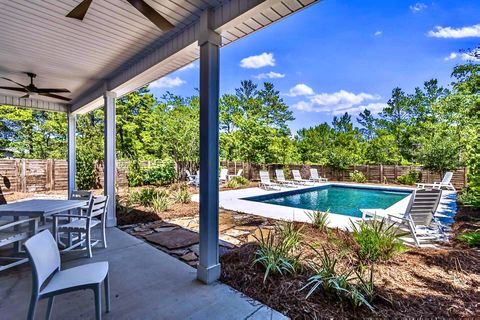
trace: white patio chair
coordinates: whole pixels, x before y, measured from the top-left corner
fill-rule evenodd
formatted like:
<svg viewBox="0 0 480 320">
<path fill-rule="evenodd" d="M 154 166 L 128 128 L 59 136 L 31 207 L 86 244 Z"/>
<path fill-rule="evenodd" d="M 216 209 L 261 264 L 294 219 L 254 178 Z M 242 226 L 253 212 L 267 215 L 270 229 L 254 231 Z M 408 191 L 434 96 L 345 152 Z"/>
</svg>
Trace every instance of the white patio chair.
<svg viewBox="0 0 480 320">
<path fill-rule="evenodd" d="M 297 183 L 304 185 L 311 185 L 313 184 L 312 181 L 308 180 L 302 178 L 299 170 L 292 170 L 293 180 Z"/>
<path fill-rule="evenodd" d="M 186 177 L 187 181 L 187 185 L 190 185 L 195 183 L 196 176 L 191 174 L 189 170 L 185 170 Z"/>
<path fill-rule="evenodd" d="M 62 225 L 58 225 L 57 232 L 70 234 L 75 233 L 80 234 L 78 241 L 75 244 L 71 245 L 62 251 L 70 251 L 84 244 L 90 259 L 92 256 L 92 247 L 96 245 L 101 240 L 105 249 L 107 247 L 106 236 L 106 216 L 108 200 L 108 196 L 95 197 L 91 202 L 84 215 L 58 214 L 54 216 L 55 220 L 61 217 L 77 218 L 77 219 Z M 102 240 L 91 239 L 91 229 L 98 225 L 101 225 Z"/>
<path fill-rule="evenodd" d="M 309 180 L 313 182 L 328 182 L 328 178 L 320 177 L 316 168 L 310 168 L 310 178 Z"/>
<path fill-rule="evenodd" d="M 277 183 L 286 187 L 293 187 L 295 188 L 299 186 L 295 183 L 295 181 L 290 180 L 286 180 L 285 178 L 283 169 L 276 169 L 275 172 L 276 177 L 276 181 Z"/>
<path fill-rule="evenodd" d="M 266 190 L 280 190 L 281 188 L 279 184 L 271 182 L 270 179 L 268 171 L 260 171 L 259 174 L 260 176 L 260 180 L 259 187 Z"/>
<path fill-rule="evenodd" d="M 224 168 L 222 169 L 221 169 L 219 178 L 219 182 L 222 183 L 226 183 L 228 178 L 228 169 Z"/>
<path fill-rule="evenodd" d="M 106 308 L 106 312 L 110 312 L 110 308 L 109 277 L 108 279 L 109 267 L 108 262 L 100 262 L 87 264 L 72 268 L 63 270 L 60 269 L 60 255 L 55 241 L 49 231 L 45 230 L 28 239 L 24 244 L 32 266 L 32 292 L 27 320 L 33 320 L 35 316 L 36 307 L 39 300 L 49 298 L 48 302 L 46 319 L 49 319 L 51 314 L 55 296 L 69 292 L 90 289 L 94 291 L 95 309 L 96 319 L 101 320 L 101 285 L 104 283 Z"/>
<path fill-rule="evenodd" d="M 453 176 L 453 172 L 446 172 L 442 180 L 442 181 L 429 184 L 430 183 L 417 183 L 417 188 L 420 189 L 424 189 L 428 187 L 430 187 L 436 189 L 441 189 L 446 186 L 447 190 L 457 191 L 451 182 L 451 180 Z"/>
<path fill-rule="evenodd" d="M 10 246 L 8 245 L 16 244 L 18 249 L 14 251 L 20 250 L 21 242 L 31 237 L 36 231 L 38 227 L 38 218 L 31 218 L 27 219 L 24 219 L 17 221 L 0 220 L 0 247 Z M 6 256 L 0 257 L 1 260 L 11 261 L 11 262 L 0 266 L 0 272 L 23 263 L 27 262 L 28 259 L 24 257 L 15 256 Z M 14 255 L 20 252 L 13 252 Z"/>
</svg>

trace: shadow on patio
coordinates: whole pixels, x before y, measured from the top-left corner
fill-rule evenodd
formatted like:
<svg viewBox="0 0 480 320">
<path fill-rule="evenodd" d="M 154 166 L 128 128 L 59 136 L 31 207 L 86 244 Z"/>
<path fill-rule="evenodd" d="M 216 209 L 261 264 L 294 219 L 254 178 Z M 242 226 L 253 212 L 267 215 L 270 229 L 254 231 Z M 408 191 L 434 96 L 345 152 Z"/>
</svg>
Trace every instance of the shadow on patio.
<svg viewBox="0 0 480 320">
<path fill-rule="evenodd" d="M 285 318 L 281 314 L 243 295 L 226 285 L 218 283 L 208 286 L 202 284 L 196 280 L 196 270 L 163 252 L 115 228 L 108 228 L 107 233 L 109 244 L 108 249 L 95 249 L 93 259 L 85 258 L 84 252 L 62 254 L 63 268 L 99 261 L 108 261 L 110 265 L 112 312 L 103 315 L 105 319 L 280 319 Z M 28 263 L 19 267 L 5 271 L 0 276 L 0 314 L 2 319 L 26 319 L 31 290 L 31 272 Z M 93 293 L 87 290 L 61 295 L 55 301 L 52 314 L 52 319 L 90 319 L 94 317 Z M 46 310 L 47 300 L 42 300 L 38 307 L 36 316 L 43 319 Z"/>
</svg>

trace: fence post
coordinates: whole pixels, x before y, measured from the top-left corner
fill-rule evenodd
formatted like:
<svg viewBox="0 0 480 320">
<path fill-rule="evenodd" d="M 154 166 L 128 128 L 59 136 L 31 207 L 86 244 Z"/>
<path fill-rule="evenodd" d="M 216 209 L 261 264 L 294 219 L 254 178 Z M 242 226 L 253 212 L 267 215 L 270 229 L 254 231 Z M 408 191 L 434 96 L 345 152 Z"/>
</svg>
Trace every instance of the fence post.
<svg viewBox="0 0 480 320">
<path fill-rule="evenodd" d="M 26 181 L 26 161 L 25 159 L 21 159 L 21 173 L 20 177 L 21 183 L 21 192 L 26 193 L 27 188 Z"/>
<path fill-rule="evenodd" d="M 383 164 L 380 164 L 380 170 L 379 168 L 380 174 L 380 183 L 383 183 L 384 181 L 384 175 L 383 168 Z"/>
<path fill-rule="evenodd" d="M 53 178 L 52 175 L 52 161 L 51 159 L 47 159 L 45 163 L 45 175 L 46 173 L 45 180 L 45 184 L 46 190 L 51 191 L 52 189 Z"/>
</svg>

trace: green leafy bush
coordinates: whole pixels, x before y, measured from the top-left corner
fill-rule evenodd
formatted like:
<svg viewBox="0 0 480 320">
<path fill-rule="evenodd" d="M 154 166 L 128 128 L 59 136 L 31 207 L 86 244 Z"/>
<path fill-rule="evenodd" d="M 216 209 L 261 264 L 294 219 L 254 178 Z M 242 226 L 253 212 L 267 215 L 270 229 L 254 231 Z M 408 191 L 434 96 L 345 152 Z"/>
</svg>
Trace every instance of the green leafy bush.
<svg viewBox="0 0 480 320">
<path fill-rule="evenodd" d="M 349 174 L 351 181 L 359 183 L 363 183 L 367 182 L 367 179 L 363 172 L 357 171 L 359 170 L 355 170 Z"/>
<path fill-rule="evenodd" d="M 457 239 L 467 244 L 472 247 L 479 247 L 480 245 L 480 231 L 476 231 L 472 232 L 466 232 L 461 234 L 457 236 Z"/>
<path fill-rule="evenodd" d="M 143 183 L 149 185 L 165 185 L 171 183 L 175 178 L 176 173 L 175 170 L 175 165 L 172 159 L 167 159 L 159 162 L 155 165 L 149 168 L 143 169 Z"/>
<path fill-rule="evenodd" d="M 242 176 L 234 176 L 226 183 L 226 187 L 234 189 L 239 187 L 242 186 L 247 185 L 249 184 L 249 180 Z"/>
<path fill-rule="evenodd" d="M 130 187 L 134 187 L 141 186 L 143 183 L 143 176 L 142 169 L 140 163 L 138 159 L 134 158 L 135 159 L 130 159 L 128 162 L 127 176 L 128 186 Z"/>
<path fill-rule="evenodd" d="M 182 203 L 186 204 L 191 202 L 191 194 L 188 189 L 188 186 L 185 184 L 183 184 L 173 193 L 173 197 L 176 203 Z"/>
<path fill-rule="evenodd" d="M 261 265 L 265 268 L 264 283 L 270 274 L 278 274 L 282 275 L 296 273 L 300 267 L 300 255 L 295 255 L 294 251 L 299 242 L 296 240 L 297 232 L 290 229 L 290 227 L 286 227 L 276 236 L 274 232 L 270 232 L 265 236 L 260 228 L 260 238 L 256 237 L 259 247 L 256 252 L 256 258 L 253 262 Z"/>
<path fill-rule="evenodd" d="M 151 207 L 157 212 L 162 212 L 167 211 L 171 203 L 169 196 L 167 192 L 163 190 L 162 192 L 157 193 L 157 195 L 152 199 L 151 203 Z"/>
<path fill-rule="evenodd" d="M 96 174 L 95 165 L 96 161 L 93 157 L 83 152 L 78 154 L 76 161 L 77 166 L 76 167 L 76 179 L 77 189 L 88 190 L 95 188 L 96 184 L 97 175 Z"/>
<path fill-rule="evenodd" d="M 311 221 L 312 225 L 322 231 L 326 230 L 329 218 L 330 212 L 328 208 L 326 212 L 318 211 L 307 211 L 305 212 L 307 216 Z"/>
<path fill-rule="evenodd" d="M 409 185 L 413 185 L 417 182 L 419 181 L 420 175 L 417 171 L 410 170 L 407 174 L 405 174 L 398 177 L 397 178 L 397 182 L 401 184 Z"/>
<path fill-rule="evenodd" d="M 148 187 L 150 188 L 143 188 L 139 191 L 134 191 L 130 196 L 130 200 L 132 203 L 141 205 L 147 207 L 152 206 L 154 199 L 155 199 L 163 193 L 166 193 L 166 191 L 161 191 L 157 190 L 154 188 Z"/>
<path fill-rule="evenodd" d="M 376 261 L 381 260 L 386 261 L 390 259 L 395 253 L 404 251 L 405 247 L 399 238 L 404 235 L 399 230 L 395 223 L 391 223 L 386 219 L 378 219 L 375 217 L 370 220 L 362 220 L 356 223 L 351 222 L 353 232 L 353 236 L 359 247 L 357 252 L 358 258 L 362 261 Z"/>
<path fill-rule="evenodd" d="M 459 196 L 458 195 L 458 200 L 461 204 L 466 205 L 477 207 L 480 207 L 480 195 L 474 194 L 475 193 L 470 190 L 466 189 L 465 188 Z"/>
</svg>

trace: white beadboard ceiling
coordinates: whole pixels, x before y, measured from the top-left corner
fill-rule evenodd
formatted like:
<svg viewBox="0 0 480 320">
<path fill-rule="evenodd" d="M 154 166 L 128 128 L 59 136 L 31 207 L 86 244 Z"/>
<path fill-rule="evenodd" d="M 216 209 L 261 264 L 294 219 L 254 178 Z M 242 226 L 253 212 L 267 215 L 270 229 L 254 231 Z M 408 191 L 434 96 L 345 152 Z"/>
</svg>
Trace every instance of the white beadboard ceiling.
<svg viewBox="0 0 480 320">
<path fill-rule="evenodd" d="M 163 76 L 197 59 L 200 53 L 196 44 L 200 13 L 210 7 L 214 12 L 215 30 L 222 34 L 222 45 L 226 45 L 318 1 L 315 0 L 144 0 L 175 26 L 171 31 L 162 32 L 125 0 L 93 0 L 84 20 L 80 21 L 64 17 L 82 0 L 0 0 L 0 77 L 6 77 L 21 83 L 28 83 L 29 79 L 23 72 L 32 72 L 38 74 L 35 83 L 38 87 L 65 87 L 73 93 L 63 95 L 72 99 L 71 109 L 85 112 L 101 105 L 101 92 L 106 89 L 114 91 L 121 95 Z M 42 103 L 17 98 L 22 94 L 0 89 L 0 102 L 41 109 L 64 111 L 69 107 L 58 100 L 44 98 Z M 0 86 L 16 86 L 6 80 L 0 79 Z"/>
</svg>

